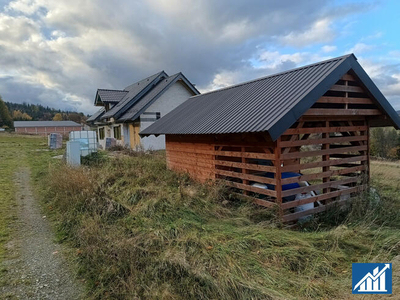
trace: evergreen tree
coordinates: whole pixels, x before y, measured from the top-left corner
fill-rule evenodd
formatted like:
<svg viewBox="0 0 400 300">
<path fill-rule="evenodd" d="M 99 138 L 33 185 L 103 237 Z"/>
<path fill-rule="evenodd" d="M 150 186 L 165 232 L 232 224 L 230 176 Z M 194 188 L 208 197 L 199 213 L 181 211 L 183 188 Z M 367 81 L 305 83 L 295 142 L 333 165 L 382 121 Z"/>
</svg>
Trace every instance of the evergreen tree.
<svg viewBox="0 0 400 300">
<path fill-rule="evenodd" d="M 13 122 L 10 114 L 8 108 L 1 97 L 0 95 L 0 127 L 6 128 L 6 127 L 10 128 L 13 127 Z"/>
</svg>

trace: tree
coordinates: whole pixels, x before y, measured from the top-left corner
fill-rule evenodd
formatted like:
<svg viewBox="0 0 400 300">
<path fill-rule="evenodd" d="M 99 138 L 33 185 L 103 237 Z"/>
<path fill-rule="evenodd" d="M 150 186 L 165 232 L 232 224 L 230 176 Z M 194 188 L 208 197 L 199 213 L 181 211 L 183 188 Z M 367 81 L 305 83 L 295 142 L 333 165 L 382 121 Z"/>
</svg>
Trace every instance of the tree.
<svg viewBox="0 0 400 300">
<path fill-rule="evenodd" d="M 26 113 L 25 112 L 23 113 L 19 110 L 14 110 L 12 116 L 14 121 L 15 120 L 19 121 L 24 120 L 28 120 L 28 121 L 32 120 L 32 117 L 30 116 Z"/>
<path fill-rule="evenodd" d="M 4 127 L 2 128 L 9 127 L 13 127 L 13 122 L 11 116 L 7 107 L 0 95 L 0 127 Z"/>
<path fill-rule="evenodd" d="M 63 119 L 62 114 L 60 113 L 59 113 L 55 114 L 55 116 L 53 117 L 53 121 L 62 121 Z"/>
<path fill-rule="evenodd" d="M 371 151 L 372 155 L 377 156 L 383 158 L 395 158 L 397 155 L 397 150 L 400 145 L 399 144 L 400 140 L 397 131 L 393 128 L 383 128 L 380 127 L 371 129 Z"/>
</svg>

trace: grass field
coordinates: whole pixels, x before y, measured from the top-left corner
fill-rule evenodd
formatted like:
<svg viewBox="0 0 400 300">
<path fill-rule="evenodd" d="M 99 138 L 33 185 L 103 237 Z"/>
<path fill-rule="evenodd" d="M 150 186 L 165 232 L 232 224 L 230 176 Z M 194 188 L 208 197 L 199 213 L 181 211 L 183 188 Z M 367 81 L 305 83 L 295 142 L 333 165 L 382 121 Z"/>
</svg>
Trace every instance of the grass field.
<svg viewBox="0 0 400 300">
<path fill-rule="evenodd" d="M 395 269 L 400 269 L 400 215 L 400 190 L 398 182 L 400 168 L 397 163 L 372 162 L 372 183 L 382 195 L 380 205 L 373 206 L 364 198 L 357 199 L 347 215 L 329 212 L 306 227 L 295 230 L 282 227 L 274 221 L 270 211 L 232 199 L 227 191 L 219 186 L 201 185 L 166 169 L 164 153 L 139 154 L 128 157 L 104 158 L 88 166 L 75 169 L 69 168 L 50 158 L 55 153 L 35 150 L 45 147 L 43 140 L 12 136 L 6 137 L 0 135 L 0 155 L 8 160 L 4 173 L 9 179 L 21 160 L 15 153 L 19 151 L 26 157 L 23 161 L 31 166 L 36 190 L 55 225 L 59 241 L 68 245 L 73 250 L 70 259 L 78 263 L 77 273 L 86 281 L 88 298 L 130 299 L 134 298 L 169 299 L 351 299 L 351 262 L 393 262 Z M 7 225 L 12 215 L 13 193 L 12 179 L 1 183 L 9 189 L 8 196 L 0 204 L 11 212 L 2 215 L 2 241 L 9 239 Z M 397 272 L 394 287 L 395 293 L 399 293 Z M 12 150 L 20 143 L 20 150 Z"/>
</svg>

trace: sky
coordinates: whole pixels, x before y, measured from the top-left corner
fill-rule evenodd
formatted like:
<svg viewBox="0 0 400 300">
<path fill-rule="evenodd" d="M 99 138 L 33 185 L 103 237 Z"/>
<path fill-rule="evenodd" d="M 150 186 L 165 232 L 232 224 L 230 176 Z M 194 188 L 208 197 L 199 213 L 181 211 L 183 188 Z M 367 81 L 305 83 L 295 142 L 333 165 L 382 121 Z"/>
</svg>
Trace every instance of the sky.
<svg viewBox="0 0 400 300">
<path fill-rule="evenodd" d="M 97 111 L 93 104 L 97 88 L 120 89 L 162 70 L 170 75 L 181 72 L 203 92 L 231 85 L 333 57 L 354 53 L 363 67 L 396 110 L 400 110 L 400 1 L 314 0 L 201 0 L 56 0 L 20 0 L 10 1 L 0 0 L 0 94 L 5 101 L 20 103 L 25 102 L 90 114 Z"/>
</svg>

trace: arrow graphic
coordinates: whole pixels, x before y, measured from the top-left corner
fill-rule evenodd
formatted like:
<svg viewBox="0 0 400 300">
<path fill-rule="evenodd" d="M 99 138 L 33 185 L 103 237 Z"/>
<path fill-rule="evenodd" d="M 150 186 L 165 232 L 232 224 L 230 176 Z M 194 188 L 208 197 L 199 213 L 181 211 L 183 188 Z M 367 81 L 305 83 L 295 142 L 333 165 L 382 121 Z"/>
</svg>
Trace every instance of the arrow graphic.
<svg viewBox="0 0 400 300">
<path fill-rule="evenodd" d="M 390 264 L 385 264 L 385 267 L 375 276 L 374 276 L 369 272 L 360 280 L 354 288 L 353 290 L 356 290 L 367 278 L 371 278 L 373 282 L 374 281 L 376 280 L 387 270 L 385 269 L 390 269 Z"/>
</svg>

